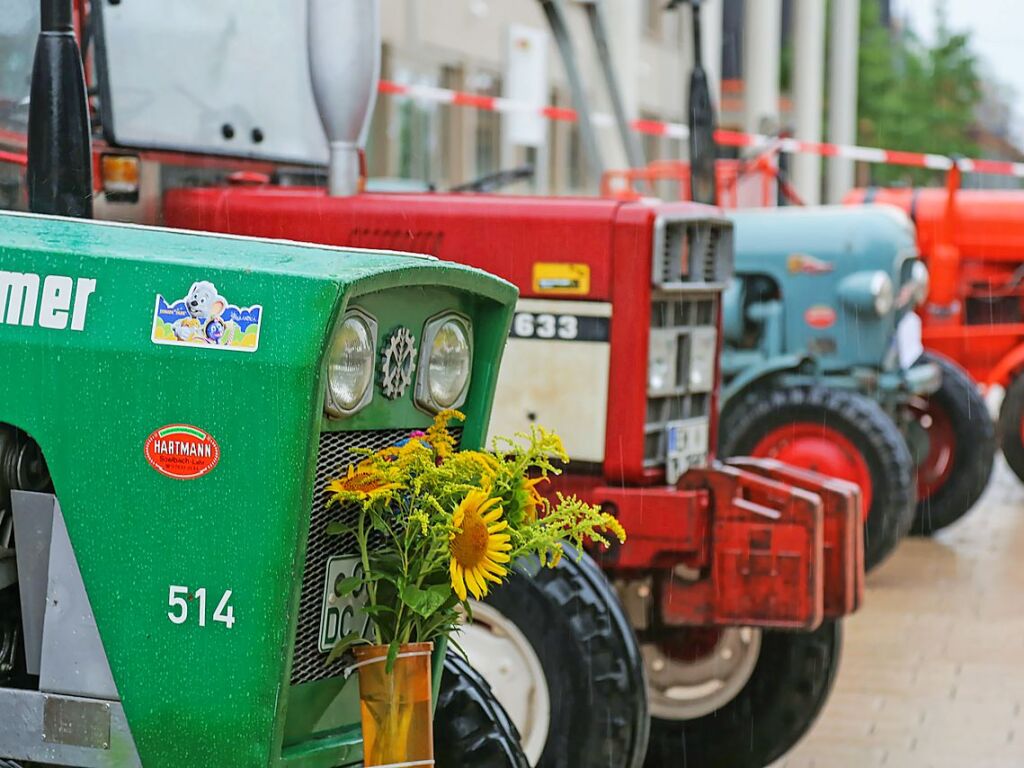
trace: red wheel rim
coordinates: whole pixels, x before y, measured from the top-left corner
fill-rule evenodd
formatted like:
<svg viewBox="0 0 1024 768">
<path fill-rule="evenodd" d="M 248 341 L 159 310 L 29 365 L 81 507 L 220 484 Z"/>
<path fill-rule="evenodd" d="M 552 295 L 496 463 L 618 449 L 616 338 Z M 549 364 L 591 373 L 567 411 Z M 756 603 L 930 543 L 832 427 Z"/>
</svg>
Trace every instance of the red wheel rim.
<svg viewBox="0 0 1024 768">
<path fill-rule="evenodd" d="M 776 428 L 761 438 L 752 451 L 753 457 L 772 458 L 794 466 L 814 471 L 829 476 L 857 483 L 861 489 L 863 498 L 863 512 L 865 519 L 871 506 L 873 492 L 871 475 L 866 459 L 849 439 L 840 432 L 825 425 L 805 422 L 796 422 Z"/>
<path fill-rule="evenodd" d="M 917 488 L 919 500 L 927 499 L 946 483 L 953 470 L 955 454 L 955 435 L 952 422 L 947 412 L 930 401 L 912 404 L 911 409 L 915 416 L 918 425 L 928 436 L 928 453 L 917 467 Z"/>
</svg>

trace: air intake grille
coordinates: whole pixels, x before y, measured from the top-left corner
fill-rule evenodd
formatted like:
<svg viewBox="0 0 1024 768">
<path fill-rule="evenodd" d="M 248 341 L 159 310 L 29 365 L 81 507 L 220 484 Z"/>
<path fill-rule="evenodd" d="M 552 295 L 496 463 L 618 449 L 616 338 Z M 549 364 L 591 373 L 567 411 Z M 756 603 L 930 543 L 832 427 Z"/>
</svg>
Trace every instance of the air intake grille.
<svg viewBox="0 0 1024 768">
<path fill-rule="evenodd" d="M 329 667 L 324 664 L 326 655 L 319 651 L 319 641 L 324 582 L 328 560 L 332 557 L 357 554 L 355 537 L 327 535 L 325 526 L 332 521 L 353 522 L 357 513 L 356 506 L 326 508 L 325 486 L 329 480 L 336 477 L 360 456 L 351 452 L 355 448 L 377 450 L 394 445 L 409 436 L 410 429 L 321 433 L 305 562 L 302 579 L 291 679 L 293 685 L 319 680 L 340 674 L 343 664 L 340 660 Z M 457 445 L 461 438 L 462 429 L 452 428 Z"/>
<path fill-rule="evenodd" d="M 669 286 L 682 283 L 720 283 L 725 281 L 732 272 L 732 229 L 728 222 L 695 219 L 675 220 L 660 219 L 656 224 L 652 266 L 652 283 L 657 286 Z"/>
</svg>

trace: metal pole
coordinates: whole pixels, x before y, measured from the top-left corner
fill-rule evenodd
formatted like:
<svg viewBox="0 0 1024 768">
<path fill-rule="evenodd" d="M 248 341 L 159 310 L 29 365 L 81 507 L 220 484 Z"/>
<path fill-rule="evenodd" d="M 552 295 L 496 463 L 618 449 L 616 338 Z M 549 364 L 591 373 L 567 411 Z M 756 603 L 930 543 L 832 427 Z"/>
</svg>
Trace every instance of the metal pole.
<svg viewBox="0 0 1024 768">
<path fill-rule="evenodd" d="M 747 132 L 759 133 L 764 132 L 774 133 L 778 131 L 779 117 L 778 111 L 779 97 L 781 30 L 781 0 L 745 0 L 743 27 L 744 48 L 743 73 L 745 84 L 745 104 L 744 127 Z"/>
<path fill-rule="evenodd" d="M 858 61 L 860 0 L 832 0 L 829 100 L 829 141 L 838 144 L 855 144 L 858 94 Z M 830 158 L 828 167 L 827 200 L 831 203 L 839 203 L 854 184 L 854 162 L 848 158 Z"/>
<path fill-rule="evenodd" d="M 823 86 L 825 19 L 825 0 L 795 0 L 793 81 L 795 138 L 817 143 L 822 140 Z M 819 155 L 810 153 L 800 153 L 793 158 L 792 181 L 799 195 L 808 205 L 818 205 L 821 199 L 821 159 Z"/>
<path fill-rule="evenodd" d="M 631 129 L 620 87 L 604 21 L 603 0 L 582 0 L 590 26 L 598 58 L 614 113 L 618 130 L 629 165 L 635 169 L 646 165 L 642 147 L 638 137 Z"/>
<path fill-rule="evenodd" d="M 569 82 L 574 106 L 577 112 L 579 133 L 590 172 L 592 185 L 599 184 L 604 170 L 601 155 L 588 100 L 586 95 L 575 52 L 571 40 L 562 0 L 540 0 L 543 9 L 559 49 Z"/>
<path fill-rule="evenodd" d="M 30 210 L 37 213 L 85 218 L 92 218 L 93 208 L 91 131 L 82 60 L 74 32 L 71 0 L 41 0 L 41 26 L 33 63 L 28 126 L 28 163 L 26 175 Z"/>
</svg>

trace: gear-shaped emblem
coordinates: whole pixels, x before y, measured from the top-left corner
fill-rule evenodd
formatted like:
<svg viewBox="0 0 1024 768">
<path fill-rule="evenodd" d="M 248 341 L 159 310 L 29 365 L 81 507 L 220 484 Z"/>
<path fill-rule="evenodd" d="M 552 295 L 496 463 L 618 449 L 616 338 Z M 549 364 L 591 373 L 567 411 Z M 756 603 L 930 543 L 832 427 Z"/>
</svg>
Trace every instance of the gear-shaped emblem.
<svg viewBox="0 0 1024 768">
<path fill-rule="evenodd" d="M 415 365 L 415 343 L 412 333 L 406 327 L 399 327 L 391 333 L 384 345 L 381 356 L 381 386 L 384 396 L 393 400 L 401 396 L 405 393 L 412 381 L 412 376 Z"/>
</svg>

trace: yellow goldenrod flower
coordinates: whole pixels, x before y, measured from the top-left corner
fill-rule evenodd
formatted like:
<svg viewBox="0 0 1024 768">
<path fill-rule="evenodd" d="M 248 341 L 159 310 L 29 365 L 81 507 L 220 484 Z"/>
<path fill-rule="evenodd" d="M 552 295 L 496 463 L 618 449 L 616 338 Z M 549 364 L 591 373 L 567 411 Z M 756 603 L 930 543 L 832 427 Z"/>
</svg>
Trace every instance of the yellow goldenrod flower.
<svg viewBox="0 0 1024 768">
<path fill-rule="evenodd" d="M 618 539 L 620 543 L 624 543 L 626 539 L 626 532 L 623 526 L 613 515 L 606 513 L 602 513 L 602 522 L 605 529 L 611 533 Z"/>
<path fill-rule="evenodd" d="M 451 420 L 463 421 L 466 417 L 460 412 L 453 409 L 447 409 L 437 414 L 432 425 L 426 431 L 425 440 L 434 450 L 438 458 L 443 461 L 450 457 L 455 451 L 455 440 L 446 427 Z"/>
<path fill-rule="evenodd" d="M 508 527 L 508 523 L 501 519 L 503 511 L 497 498 L 490 498 L 483 491 L 472 491 L 464 498 L 453 514 L 452 523 L 456 530 L 450 536 L 449 546 L 450 556 L 450 575 L 453 588 L 460 600 L 467 600 L 468 592 L 480 600 L 487 594 L 489 587 L 488 582 L 501 583 L 501 578 L 507 574 L 507 569 L 503 564 L 510 562 L 511 538 L 507 533 L 500 533 Z"/>
</svg>

